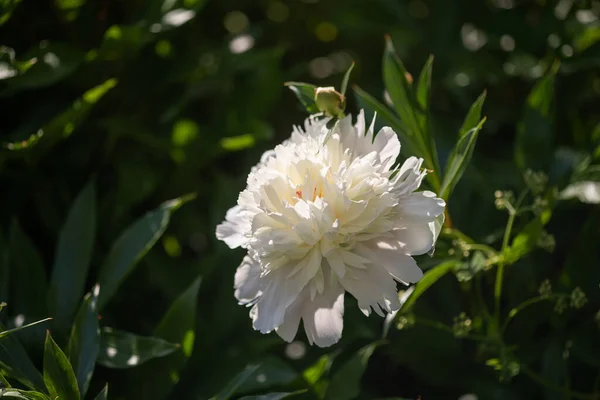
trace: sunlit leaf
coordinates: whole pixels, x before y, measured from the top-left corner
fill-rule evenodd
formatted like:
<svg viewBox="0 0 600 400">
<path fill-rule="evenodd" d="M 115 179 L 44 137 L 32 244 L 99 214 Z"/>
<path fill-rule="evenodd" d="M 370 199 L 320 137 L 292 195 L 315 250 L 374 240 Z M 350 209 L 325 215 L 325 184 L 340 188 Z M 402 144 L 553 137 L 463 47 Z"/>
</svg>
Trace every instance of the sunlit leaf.
<svg viewBox="0 0 600 400">
<path fill-rule="evenodd" d="M 48 331 L 46 339 L 44 354 L 44 381 L 51 397 L 54 398 L 74 400 L 80 399 L 80 393 L 77 384 L 76 378 L 73 369 L 66 356 L 54 341 Z"/>
<path fill-rule="evenodd" d="M 7 22 L 10 18 L 12 14 L 17 7 L 21 2 L 23 0 L 8 0 L 10 1 L 5 1 L 1 4 L 0 13 L 0 26 Z"/>
<path fill-rule="evenodd" d="M 353 61 L 351 65 L 346 72 L 342 81 L 340 89 L 340 92 L 344 97 L 347 90 L 348 85 L 351 74 L 355 64 Z"/>
<path fill-rule="evenodd" d="M 434 58 L 431 54 L 425 64 L 420 74 L 416 91 L 416 96 L 417 102 L 423 111 L 427 111 L 429 108 L 429 99 L 431 88 L 431 81 L 432 69 Z"/>
<path fill-rule="evenodd" d="M 100 270 L 99 282 L 101 290 L 98 300 L 98 309 L 101 310 L 115 293 L 122 282 L 133 269 L 138 262 L 163 234 L 170 220 L 171 214 L 183 204 L 192 199 L 189 197 L 182 197 L 163 203 L 158 209 L 148 213 L 129 227 L 117 238 L 107 256 Z"/>
<path fill-rule="evenodd" d="M 255 139 L 253 135 L 249 134 L 242 135 L 233 137 L 229 137 L 221 139 L 220 144 L 223 149 L 230 151 L 237 151 L 252 147 L 255 145 Z"/>
<path fill-rule="evenodd" d="M 31 400 L 55 400 L 42 393 L 34 391 L 28 391 L 16 389 L 12 389 L 4 390 L 0 389 L 0 397 L 5 398 L 11 399 L 12 398 L 16 399 Z"/>
<path fill-rule="evenodd" d="M 96 225 L 96 196 L 94 182 L 89 182 L 78 195 L 74 202 L 60 231 L 55 254 L 54 266 L 49 287 L 49 305 L 50 313 L 55 319 L 55 325 L 62 333 L 69 328 L 71 320 L 75 313 L 84 293 L 87 274 L 91 260 L 95 237 Z"/>
<path fill-rule="evenodd" d="M 361 392 L 360 384 L 362 376 L 367 366 L 370 357 L 379 343 L 372 343 L 362 348 L 335 373 L 327 389 L 325 400 L 348 400 L 356 398 Z"/>
<path fill-rule="evenodd" d="M 319 112 L 318 108 L 315 103 L 315 96 L 317 87 L 311 84 L 299 82 L 288 82 L 284 84 L 291 89 L 309 114 L 313 114 Z"/>
<path fill-rule="evenodd" d="M 421 280 L 414 285 L 414 290 L 402 306 L 401 310 L 407 310 L 411 308 L 422 294 L 426 292 L 430 287 L 446 274 L 451 271 L 454 266 L 459 262 L 457 261 L 451 260 L 442 263 L 426 272 Z"/>
<path fill-rule="evenodd" d="M 458 137 L 461 138 L 474 128 L 478 126 L 481 120 L 481 115 L 487 92 L 484 90 L 483 92 L 476 100 L 471 106 L 467 115 L 464 120 L 462 125 L 459 131 Z"/>
<path fill-rule="evenodd" d="M 473 128 L 466 134 L 458 139 L 458 141 L 455 147 L 452 151 L 449 157 L 439 196 L 445 200 L 448 199 L 452 191 L 464 173 L 472 157 L 478 134 L 486 119 L 482 119 L 477 126 Z"/>
<path fill-rule="evenodd" d="M 55 83 L 71 75 L 83 61 L 83 53 L 76 48 L 65 43 L 49 42 L 42 41 L 39 46 L 18 58 L 35 61 L 32 66 L 23 73 L 13 77 L 6 81 L 8 85 L 7 92 L 1 93 L 4 95 L 25 89 L 32 89 L 47 86 Z"/>
<path fill-rule="evenodd" d="M 51 320 L 51 318 L 48 318 L 37 321 L 15 328 L 3 331 L 0 331 L 0 339 L 13 333 L 29 328 L 42 323 L 47 322 Z"/>
<path fill-rule="evenodd" d="M 137 366 L 153 358 L 163 357 L 172 353 L 180 348 L 179 344 L 174 344 L 159 338 L 151 337 L 145 337 L 125 332 L 117 331 L 110 328 L 106 327 L 102 328 L 100 340 L 100 353 L 98 359 L 98 363 L 107 367 L 114 368 L 129 368 Z"/>
<path fill-rule="evenodd" d="M 372 111 L 380 118 L 395 131 L 398 136 L 403 149 L 406 149 L 408 153 L 416 156 L 423 157 L 421 151 L 410 135 L 408 129 L 403 122 L 398 119 L 388 108 L 366 92 L 357 86 L 353 86 L 358 102 L 362 108 Z"/>
<path fill-rule="evenodd" d="M 96 310 L 96 306 L 98 295 L 100 289 L 97 285 L 90 293 L 86 295 L 77 313 L 68 343 L 68 357 L 74 369 L 77 380 L 79 391 L 83 397 L 87 392 L 92 376 L 99 351 L 99 330 L 98 315 Z"/>
</svg>

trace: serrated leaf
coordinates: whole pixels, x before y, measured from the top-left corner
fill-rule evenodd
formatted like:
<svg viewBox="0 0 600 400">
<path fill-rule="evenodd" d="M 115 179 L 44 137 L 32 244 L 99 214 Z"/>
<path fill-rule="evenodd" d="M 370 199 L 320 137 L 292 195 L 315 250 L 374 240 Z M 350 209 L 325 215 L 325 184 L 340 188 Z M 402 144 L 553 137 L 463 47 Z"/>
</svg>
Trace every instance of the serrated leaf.
<svg viewBox="0 0 600 400">
<path fill-rule="evenodd" d="M 9 247 L 10 257 L 10 266 L 12 295 L 11 300 L 11 310 L 32 317 L 47 315 L 45 307 L 46 302 L 45 295 L 47 292 L 47 286 L 45 268 L 41 256 L 32 241 L 22 229 L 17 220 L 13 220 L 11 231 Z"/>
<path fill-rule="evenodd" d="M 356 398 L 361 392 L 360 387 L 361 379 L 363 374 L 366 369 L 369 359 L 375 349 L 380 343 L 372 343 L 362 348 L 335 373 L 327 389 L 325 400 L 348 400 Z"/>
<path fill-rule="evenodd" d="M 53 398 L 75 400 L 80 399 L 80 395 L 74 371 L 66 356 L 54 341 L 48 331 L 46 338 L 43 366 L 44 372 L 44 381 L 51 397 Z"/>
<path fill-rule="evenodd" d="M 189 197 L 182 197 L 165 202 L 157 209 L 148 213 L 125 230 L 114 243 L 101 267 L 99 279 L 100 291 L 98 299 L 98 310 L 102 310 L 115 293 L 122 282 L 131 272 L 139 261 L 164 233 L 170 220 L 171 214 L 185 202 L 189 200 Z"/>
<path fill-rule="evenodd" d="M 108 384 L 106 384 L 99 394 L 93 399 L 95 400 L 107 400 L 108 396 Z"/>
<path fill-rule="evenodd" d="M 372 111 L 396 132 L 402 145 L 406 149 L 408 153 L 420 157 L 424 156 L 411 137 L 405 124 L 400 120 L 383 104 L 356 85 L 353 88 L 357 97 L 357 101 L 361 106 L 361 108 Z"/>
<path fill-rule="evenodd" d="M 26 387 L 35 390 L 40 390 L 45 391 L 45 387 L 44 380 L 36 368 L 18 339 L 14 336 L 9 336 L 0 339 L 0 365 L 4 370 L 8 371 L 9 375 L 17 380 Z M 4 326 L 0 323 L 0 330 L 4 330 Z"/>
<path fill-rule="evenodd" d="M 422 278 L 414 286 L 414 290 L 402 306 L 401 311 L 410 309 L 421 295 L 441 278 L 453 269 L 452 268 L 459 262 L 454 260 L 450 260 L 442 263 L 426 272 Z"/>
<path fill-rule="evenodd" d="M 256 371 L 259 367 L 259 365 L 248 365 L 227 384 L 219 393 L 211 398 L 211 400 L 228 400 L 244 382 L 252 376 L 253 376 Z"/>
<path fill-rule="evenodd" d="M 99 350 L 99 328 L 98 317 L 96 306 L 99 288 L 96 286 L 91 293 L 87 294 L 84 299 L 75 318 L 74 324 L 70 336 L 68 346 L 68 356 L 76 375 L 79 391 L 83 397 L 86 394 L 92 377 Z"/>
<path fill-rule="evenodd" d="M 299 82 L 286 82 L 285 85 L 292 90 L 300 102 L 304 107 L 309 114 L 313 114 L 319 112 L 318 108 L 315 102 L 315 97 L 317 86 L 311 84 Z"/>
<path fill-rule="evenodd" d="M 536 83 L 529 95 L 522 119 L 517 128 L 517 136 L 515 142 L 515 160 L 518 166 L 523 170 L 528 168 L 537 171 L 546 171 L 551 162 L 554 145 L 555 134 L 554 127 L 554 118 L 551 109 L 553 105 L 554 91 L 554 83 L 559 66 L 558 62 L 553 65 L 548 73 Z"/>
<path fill-rule="evenodd" d="M 472 129 L 466 134 L 458 139 L 458 141 L 455 147 L 450 154 L 447 165 L 444 178 L 442 182 L 440 193 L 440 197 L 447 201 L 452 191 L 464 173 L 472 157 L 478 134 L 485 121 L 485 118 L 480 121 L 478 125 Z"/>
<path fill-rule="evenodd" d="M 74 202 L 60 231 L 56 249 L 53 269 L 49 289 L 49 303 L 50 313 L 53 317 L 58 330 L 63 332 L 70 327 L 71 321 L 84 294 L 86 279 L 92 255 L 95 237 L 96 225 L 96 198 L 94 182 L 89 182 L 78 195 Z"/>
<path fill-rule="evenodd" d="M 109 368 L 128 368 L 135 367 L 151 359 L 166 356 L 180 349 L 180 345 L 168 342 L 160 338 L 139 336 L 131 333 L 114 330 L 111 328 L 106 327 L 101 330 L 100 345 L 100 353 L 98 359 L 98 363 Z"/>
<path fill-rule="evenodd" d="M 353 61 L 350 67 L 349 67 L 344 76 L 341 85 L 340 93 L 341 93 L 344 97 L 347 90 L 348 85 L 351 74 L 352 71 L 355 66 L 354 62 Z"/>
<path fill-rule="evenodd" d="M 476 100 L 471 106 L 467 114 L 459 131 L 459 139 L 466 134 L 480 123 L 481 119 L 482 108 L 486 98 L 487 92 L 484 90 L 483 92 Z"/>
</svg>

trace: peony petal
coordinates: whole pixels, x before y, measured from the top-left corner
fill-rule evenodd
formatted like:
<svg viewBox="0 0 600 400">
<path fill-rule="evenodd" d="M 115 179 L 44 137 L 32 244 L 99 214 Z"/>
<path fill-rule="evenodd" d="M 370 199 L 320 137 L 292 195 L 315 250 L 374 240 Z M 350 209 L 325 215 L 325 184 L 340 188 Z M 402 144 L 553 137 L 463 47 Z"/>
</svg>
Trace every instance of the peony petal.
<svg viewBox="0 0 600 400">
<path fill-rule="evenodd" d="M 245 245 L 247 242 L 245 235 L 247 228 L 247 222 L 243 215 L 243 209 L 239 206 L 234 206 L 226 212 L 226 220 L 216 227 L 216 237 L 220 240 L 224 241 L 231 249 Z"/>
<path fill-rule="evenodd" d="M 322 294 L 317 294 L 313 301 L 307 301 L 304 305 L 302 316 L 304 323 L 304 328 L 310 344 L 315 344 L 320 347 L 328 347 L 338 342 L 341 337 L 343 328 L 344 298 L 344 289 L 336 279 L 326 279 L 325 288 Z M 326 277 L 330 274 L 325 274 Z"/>
<path fill-rule="evenodd" d="M 235 298 L 242 304 L 246 304 L 254 302 L 261 294 L 261 284 L 260 275 L 261 271 L 259 263 L 253 260 L 250 256 L 246 255 L 241 264 L 236 271 L 234 279 Z"/>
<path fill-rule="evenodd" d="M 400 246 L 403 253 L 411 256 L 424 254 L 431 250 L 435 242 L 434 235 L 429 224 L 425 223 L 409 223 L 408 226 L 392 231 L 396 240 L 400 243 Z"/>
<path fill-rule="evenodd" d="M 399 201 L 399 209 L 401 217 L 411 220 L 426 222 L 431 222 L 438 216 L 444 212 L 445 202 L 441 199 L 436 197 L 435 193 L 428 191 L 421 192 L 417 192 L 401 197 Z"/>
<path fill-rule="evenodd" d="M 378 314 L 383 316 L 381 309 L 390 312 L 398 309 L 400 305 L 397 294 L 395 281 L 384 268 L 376 264 L 371 264 L 368 268 L 364 269 L 351 268 L 347 270 L 346 275 L 339 281 L 344 288 L 357 299 L 359 307 L 364 314 L 368 316 L 372 308 Z"/>
<path fill-rule="evenodd" d="M 374 150 L 378 152 L 383 171 L 388 171 L 394 164 L 400 152 L 400 143 L 396 134 L 390 127 L 384 127 L 376 134 L 373 144 Z"/>
<path fill-rule="evenodd" d="M 283 324 L 277 327 L 276 326 L 276 331 L 279 336 L 288 343 L 293 341 L 297 333 L 299 325 L 300 320 L 302 316 L 302 312 L 307 296 L 307 288 L 305 288 L 292 305 L 286 310 Z"/>
<path fill-rule="evenodd" d="M 396 280 L 405 284 L 418 282 L 422 277 L 423 273 L 413 258 L 407 255 L 399 242 L 394 238 L 381 238 L 372 240 L 368 242 L 361 243 L 355 247 L 355 251 L 363 256 L 371 259 L 373 263 L 383 268 Z"/>
<path fill-rule="evenodd" d="M 261 296 L 253 307 L 251 314 L 253 321 L 253 328 L 263 333 L 268 333 L 284 323 L 286 309 L 295 301 L 303 287 L 298 283 L 296 279 L 285 277 L 286 271 L 286 267 L 282 267 L 261 278 L 268 281 L 264 288 Z"/>
</svg>

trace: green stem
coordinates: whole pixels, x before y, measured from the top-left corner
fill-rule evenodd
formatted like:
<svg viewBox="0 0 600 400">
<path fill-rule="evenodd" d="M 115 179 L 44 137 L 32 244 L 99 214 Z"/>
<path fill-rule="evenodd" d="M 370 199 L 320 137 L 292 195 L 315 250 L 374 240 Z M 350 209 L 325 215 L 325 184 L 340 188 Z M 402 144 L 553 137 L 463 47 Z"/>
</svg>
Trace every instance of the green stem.
<svg viewBox="0 0 600 400">
<path fill-rule="evenodd" d="M 509 212 L 509 216 L 504 234 L 501 252 L 501 258 L 499 262 L 496 276 L 494 293 L 495 303 L 495 317 L 499 320 L 500 312 L 500 300 L 502 293 L 503 282 L 505 265 L 504 258 L 509 242 L 515 218 L 518 212 L 519 208 L 525 197 L 528 191 L 526 188 L 521 194 L 514 207 L 514 208 L 508 204 L 507 205 Z"/>
<path fill-rule="evenodd" d="M 545 387 L 551 390 L 567 395 L 577 399 L 590 400 L 597 400 L 600 398 L 598 393 L 584 393 L 573 391 L 563 387 L 556 385 L 553 383 L 548 381 L 524 365 L 521 365 L 521 370 L 528 376 L 533 380 Z"/>
<path fill-rule="evenodd" d="M 452 327 L 446 325 L 440 322 L 432 320 L 421 318 L 417 318 L 414 324 L 418 324 L 446 332 L 455 336 L 455 333 Z M 463 339 L 467 339 L 479 341 L 486 341 L 490 340 L 486 336 L 473 334 L 468 335 L 459 337 L 457 337 Z"/>
<path fill-rule="evenodd" d="M 568 297 L 568 294 L 552 294 L 550 295 L 534 297 L 523 302 L 514 308 L 510 311 L 506 320 L 505 321 L 501 331 L 504 332 L 512 319 L 520 312 L 524 309 L 530 306 L 546 300 L 557 299 L 563 297 Z"/>
</svg>

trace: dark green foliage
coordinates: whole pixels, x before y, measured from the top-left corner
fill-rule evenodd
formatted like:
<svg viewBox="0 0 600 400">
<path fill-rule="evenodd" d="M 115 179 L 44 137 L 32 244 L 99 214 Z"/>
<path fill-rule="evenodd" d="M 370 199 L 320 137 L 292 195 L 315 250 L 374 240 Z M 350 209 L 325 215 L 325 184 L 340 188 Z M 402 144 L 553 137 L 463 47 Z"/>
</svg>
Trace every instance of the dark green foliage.
<svg viewBox="0 0 600 400">
<path fill-rule="evenodd" d="M 0 302 L 9 303 L 0 313 L 0 393 L 23 399 L 206 399 L 228 399 L 455 399 L 468 392 L 482 399 L 591 399 L 600 396 L 600 268 L 600 110 L 598 1 L 403 0 L 209 1 L 0 0 Z M 244 254 L 215 241 L 215 228 L 244 187 L 246 175 L 264 152 L 289 137 L 293 124 L 301 124 L 307 110 L 317 112 L 315 89 L 332 85 L 345 96 L 345 113 L 377 114 L 376 127 L 391 125 L 402 143 L 401 158 L 418 155 L 431 172 L 423 186 L 440 194 L 448 202 L 447 213 L 435 226 L 439 239 L 434 255 L 417 258 L 426 273 L 395 318 L 364 317 L 347 295 L 343 339 L 329 349 L 308 348 L 300 358 L 288 357 L 287 346 L 276 334 L 262 335 L 252 330 L 247 308 L 237 305 L 233 295 L 233 275 Z M 49 316 L 53 321 L 19 329 Z"/>
</svg>

